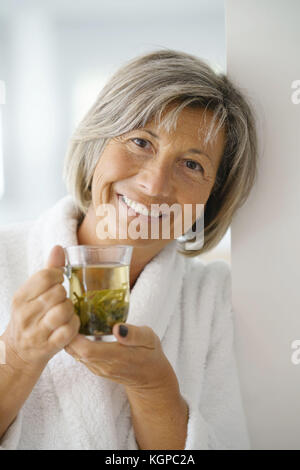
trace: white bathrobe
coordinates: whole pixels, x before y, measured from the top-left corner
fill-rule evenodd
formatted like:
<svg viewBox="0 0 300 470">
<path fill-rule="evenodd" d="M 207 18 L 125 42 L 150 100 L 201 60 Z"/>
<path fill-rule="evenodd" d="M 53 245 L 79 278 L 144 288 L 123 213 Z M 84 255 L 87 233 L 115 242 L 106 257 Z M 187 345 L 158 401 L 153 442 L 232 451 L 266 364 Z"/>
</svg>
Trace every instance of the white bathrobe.
<svg viewBox="0 0 300 470">
<path fill-rule="evenodd" d="M 172 241 L 147 264 L 139 276 L 130 294 L 130 307 L 127 322 L 138 326 L 149 325 L 160 338 L 164 352 L 176 373 L 182 394 L 189 407 L 189 417 L 185 449 L 250 449 L 249 439 L 241 396 L 234 353 L 233 314 L 231 299 L 231 278 L 229 265 L 223 261 L 216 261 L 206 265 L 197 258 L 186 258 L 176 252 L 176 241 Z M 50 360 L 21 410 L 0 441 L 0 449 L 37 449 L 138 450 L 131 419 L 130 408 L 123 385 L 95 375 L 84 365 L 62 350 Z M 11 300 L 14 293 L 33 273 L 44 268 L 52 247 L 58 243 L 64 247 L 78 244 L 77 227 L 80 214 L 69 194 L 61 199 L 35 221 L 29 221 L 0 227 L 0 335 L 4 332 L 9 320 Z"/>
</svg>

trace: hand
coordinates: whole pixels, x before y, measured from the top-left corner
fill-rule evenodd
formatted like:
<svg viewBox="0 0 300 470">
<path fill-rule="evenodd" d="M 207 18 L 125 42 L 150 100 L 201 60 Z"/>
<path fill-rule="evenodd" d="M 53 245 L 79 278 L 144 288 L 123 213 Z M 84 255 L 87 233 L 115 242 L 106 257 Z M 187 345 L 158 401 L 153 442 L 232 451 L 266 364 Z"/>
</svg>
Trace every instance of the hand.
<svg viewBox="0 0 300 470">
<path fill-rule="evenodd" d="M 31 370 L 37 367 L 45 367 L 50 358 L 67 345 L 78 333 L 80 324 L 79 318 L 74 311 L 73 305 L 70 299 L 66 298 L 66 292 L 62 284 L 64 279 L 62 267 L 65 263 L 63 247 L 55 246 L 52 250 L 45 268 L 32 275 L 14 294 L 11 307 L 11 317 L 7 328 L 1 338 L 17 359 L 18 367 Z"/>
<path fill-rule="evenodd" d="M 171 365 L 163 352 L 159 338 L 152 329 L 146 326 L 139 327 L 129 324 L 123 325 L 129 330 L 125 337 L 119 334 L 119 323 L 113 326 L 113 332 L 118 342 L 109 343 L 101 342 L 92 342 L 80 334 L 64 349 L 75 358 L 85 364 L 87 368 L 95 374 L 109 379 L 124 385 L 130 405 L 135 436 L 139 449 L 184 449 L 186 440 L 188 416 L 188 406 L 181 395 L 177 378 Z"/>
<path fill-rule="evenodd" d="M 120 335 L 119 328 L 120 324 L 115 324 L 112 331 L 118 342 L 109 343 L 100 341 L 92 342 L 82 335 L 78 334 L 69 345 L 64 349 L 76 359 L 84 363 L 89 370 L 95 374 L 109 379 L 124 385 L 129 392 L 145 397 L 145 392 L 147 392 L 154 398 L 156 392 L 158 396 L 162 389 L 170 391 L 172 388 L 177 391 L 178 385 L 176 374 L 164 353 L 159 338 L 150 327 L 146 326 L 137 327 L 126 323 L 125 328 L 128 328 L 128 333 L 125 337 Z"/>
</svg>

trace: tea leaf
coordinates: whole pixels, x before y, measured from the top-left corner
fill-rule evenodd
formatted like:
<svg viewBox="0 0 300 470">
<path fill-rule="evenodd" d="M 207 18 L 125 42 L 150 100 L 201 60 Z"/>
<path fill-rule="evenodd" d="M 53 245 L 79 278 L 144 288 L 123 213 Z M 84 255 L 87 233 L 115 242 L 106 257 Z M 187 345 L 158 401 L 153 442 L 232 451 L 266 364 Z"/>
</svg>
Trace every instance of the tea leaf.
<svg viewBox="0 0 300 470">
<path fill-rule="evenodd" d="M 98 291 L 89 291 L 81 296 L 79 296 L 74 292 L 76 299 L 74 305 L 76 313 L 79 315 L 81 323 L 80 333 L 85 334 L 111 334 L 113 325 L 119 322 L 126 321 L 129 307 L 129 303 L 125 301 L 127 289 L 105 289 Z"/>
</svg>

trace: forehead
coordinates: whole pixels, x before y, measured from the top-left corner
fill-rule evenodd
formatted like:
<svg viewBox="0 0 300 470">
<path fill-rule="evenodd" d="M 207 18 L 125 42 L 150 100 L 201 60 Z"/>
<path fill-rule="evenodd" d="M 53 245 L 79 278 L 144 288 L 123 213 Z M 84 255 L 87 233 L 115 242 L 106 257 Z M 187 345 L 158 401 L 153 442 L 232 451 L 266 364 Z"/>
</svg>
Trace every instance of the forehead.
<svg viewBox="0 0 300 470">
<path fill-rule="evenodd" d="M 162 114 L 160 122 L 157 122 L 154 118 L 146 124 L 145 128 L 150 129 L 154 132 L 167 143 L 177 146 L 183 150 L 193 147 L 201 149 L 212 157 L 217 165 L 219 164 L 224 150 L 225 140 L 225 131 L 222 126 L 213 139 L 206 140 L 213 118 L 213 111 L 202 108 L 188 107 L 181 110 L 178 114 L 175 125 L 168 129 L 163 125 L 164 121 L 173 107 L 169 106 Z"/>
</svg>

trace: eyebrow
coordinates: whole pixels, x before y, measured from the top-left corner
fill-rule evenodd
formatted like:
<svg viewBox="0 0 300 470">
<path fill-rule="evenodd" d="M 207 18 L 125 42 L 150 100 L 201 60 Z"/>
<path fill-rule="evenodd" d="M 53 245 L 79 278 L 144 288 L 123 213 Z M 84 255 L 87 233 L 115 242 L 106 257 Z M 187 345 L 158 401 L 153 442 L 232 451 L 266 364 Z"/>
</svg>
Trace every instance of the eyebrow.
<svg viewBox="0 0 300 470">
<path fill-rule="evenodd" d="M 188 154 L 192 153 L 206 156 L 209 160 L 212 165 L 213 163 L 210 156 L 207 153 L 200 149 L 192 148 L 190 149 L 184 153 L 185 155 Z M 151 135 L 158 140 L 159 140 L 159 136 L 158 135 L 154 133 L 150 130 L 143 128 L 140 129 L 143 130 Z"/>
</svg>

